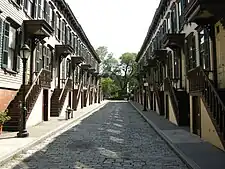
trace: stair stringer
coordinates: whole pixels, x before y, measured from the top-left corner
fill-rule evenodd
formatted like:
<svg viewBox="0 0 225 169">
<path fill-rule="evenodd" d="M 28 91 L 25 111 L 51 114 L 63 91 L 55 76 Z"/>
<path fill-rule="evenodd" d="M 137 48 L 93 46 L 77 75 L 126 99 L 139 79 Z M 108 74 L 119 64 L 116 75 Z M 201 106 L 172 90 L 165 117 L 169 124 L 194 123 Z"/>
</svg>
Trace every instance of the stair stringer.
<svg viewBox="0 0 225 169">
<path fill-rule="evenodd" d="M 69 101 L 69 90 L 66 95 L 66 97 L 61 110 L 59 113 L 59 117 L 67 118 L 66 117 L 66 112 L 65 114 Z"/>
<path fill-rule="evenodd" d="M 210 116 L 210 114 L 212 114 L 206 106 L 203 99 L 201 98 L 200 97 L 201 113 L 201 137 L 202 139 L 207 141 L 219 148 L 223 150 L 225 150 L 224 144 L 222 140 L 221 139 L 220 135 L 217 131 L 216 126 L 213 120 Z"/>
<path fill-rule="evenodd" d="M 27 120 L 26 125 L 27 127 L 31 127 L 36 125 L 42 122 L 43 120 L 43 88 L 42 88 L 32 110 L 30 113 L 30 114 Z"/>
<path fill-rule="evenodd" d="M 169 106 L 168 104 L 169 111 L 168 109 L 169 113 L 169 119 L 168 120 L 174 124 L 178 126 L 178 122 L 176 116 L 176 114 L 175 114 L 173 106 L 172 107 L 171 97 L 169 93 L 170 92 L 165 91 L 164 94 L 164 99 L 166 99 L 166 95 L 168 95 L 168 102 Z M 166 104 L 166 101 L 163 102 Z M 165 106 L 166 108 L 166 105 Z"/>
</svg>

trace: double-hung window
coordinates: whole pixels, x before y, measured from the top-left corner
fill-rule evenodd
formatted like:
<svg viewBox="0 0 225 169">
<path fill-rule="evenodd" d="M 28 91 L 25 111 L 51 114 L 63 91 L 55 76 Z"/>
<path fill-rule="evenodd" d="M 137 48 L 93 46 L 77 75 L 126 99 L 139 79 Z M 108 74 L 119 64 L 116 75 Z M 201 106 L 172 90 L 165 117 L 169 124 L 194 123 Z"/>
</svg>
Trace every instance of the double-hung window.
<svg viewBox="0 0 225 169">
<path fill-rule="evenodd" d="M 58 40 L 61 40 L 61 18 L 59 14 L 57 16 L 56 31 L 57 32 L 56 36 Z"/>
<path fill-rule="evenodd" d="M 203 68 L 204 69 L 210 70 L 210 54 L 209 39 L 209 35 L 207 30 L 206 29 L 202 29 L 200 30 L 199 31 L 199 48 L 200 60 L 200 64 Z"/>
<path fill-rule="evenodd" d="M 55 19 L 55 15 L 54 8 L 52 4 L 50 4 L 50 24 L 54 30 L 54 28 L 55 24 L 54 26 Z"/>
<path fill-rule="evenodd" d="M 65 44 L 66 34 L 65 35 L 66 27 L 66 23 L 64 19 L 62 22 L 62 40 L 61 38 L 62 44 Z"/>
<path fill-rule="evenodd" d="M 172 33 L 176 33 L 177 31 L 177 17 L 176 6 L 175 3 L 171 12 L 171 27 Z"/>
<path fill-rule="evenodd" d="M 192 33 L 189 35 L 188 36 L 186 40 L 185 47 L 187 59 L 187 71 L 188 71 L 196 67 L 196 48 L 195 37 L 193 33 Z"/>
<path fill-rule="evenodd" d="M 22 4 L 22 0 L 11 0 L 14 2 L 18 5 L 20 6 Z"/>
<path fill-rule="evenodd" d="M 21 36 L 21 32 L 17 31 L 18 27 L 17 28 L 12 25 L 14 24 L 12 24 L 6 20 L 4 23 L 3 28 L 3 41 L 2 60 L 2 67 L 8 69 L 8 70 L 19 71 L 20 64 L 20 60 L 18 55 L 19 53 L 18 49 L 20 48 L 20 44 L 21 42 L 20 38 Z"/>
<path fill-rule="evenodd" d="M 36 18 L 37 16 L 36 17 L 37 13 L 38 3 L 37 1 L 39 0 L 24 0 L 24 8 L 28 16 L 33 17 L 31 18 Z"/>
<path fill-rule="evenodd" d="M 45 0 L 44 3 L 44 18 L 49 24 L 50 22 L 50 7 L 49 3 Z"/>
</svg>

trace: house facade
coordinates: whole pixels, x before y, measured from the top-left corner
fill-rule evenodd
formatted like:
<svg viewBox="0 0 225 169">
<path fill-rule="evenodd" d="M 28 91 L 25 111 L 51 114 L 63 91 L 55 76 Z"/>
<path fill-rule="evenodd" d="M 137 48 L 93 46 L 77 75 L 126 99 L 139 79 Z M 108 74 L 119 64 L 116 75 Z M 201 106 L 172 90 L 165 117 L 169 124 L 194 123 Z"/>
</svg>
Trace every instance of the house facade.
<svg viewBox="0 0 225 169">
<path fill-rule="evenodd" d="M 197 135 L 203 139 L 224 150 L 225 136 L 225 110 L 224 103 L 225 99 L 224 94 L 225 81 L 224 70 L 224 47 L 225 43 L 224 28 L 224 16 L 223 12 L 225 8 L 225 3 L 221 1 L 179 0 L 161 0 L 144 41 L 136 59 L 138 63 L 138 75 L 140 83 L 138 88 L 135 92 L 135 100 L 142 104 L 147 103 L 148 108 L 155 111 L 160 115 L 164 117 L 176 125 L 182 126 L 186 126 L 190 132 Z M 142 84 L 148 83 L 147 88 Z M 144 92 L 147 92 L 147 97 L 145 97 Z"/>
<path fill-rule="evenodd" d="M 31 50 L 30 55 L 27 61 L 25 76 L 26 77 L 25 86 L 26 95 L 25 97 L 27 112 L 27 126 L 33 126 L 43 121 L 47 121 L 52 117 L 65 116 L 65 111 L 68 106 L 75 111 L 82 108 L 101 101 L 101 91 L 99 69 L 100 60 L 68 4 L 63 0 L 37 0 L 33 1 L 27 0 L 7 0 L 0 2 L 0 97 L 0 112 L 8 109 L 11 120 L 4 125 L 4 130 L 14 131 L 18 130 L 21 109 L 23 64 L 21 58 L 20 49 L 23 44 L 27 44 Z"/>
</svg>

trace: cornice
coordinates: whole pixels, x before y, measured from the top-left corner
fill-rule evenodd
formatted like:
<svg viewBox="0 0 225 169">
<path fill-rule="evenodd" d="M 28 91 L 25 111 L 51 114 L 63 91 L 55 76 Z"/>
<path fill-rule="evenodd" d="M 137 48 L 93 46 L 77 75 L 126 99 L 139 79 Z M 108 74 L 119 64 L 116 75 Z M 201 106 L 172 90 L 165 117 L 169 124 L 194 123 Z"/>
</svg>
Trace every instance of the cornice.
<svg viewBox="0 0 225 169">
<path fill-rule="evenodd" d="M 143 54 L 143 53 L 146 48 L 148 44 L 149 40 L 151 40 L 152 37 L 154 33 L 157 26 L 158 21 L 160 20 L 160 16 L 163 10 L 166 6 L 168 1 L 170 2 L 170 0 L 161 0 L 159 5 L 158 8 L 157 8 L 151 23 L 146 36 L 143 43 L 141 48 L 137 55 L 136 60 L 134 61 L 138 62 Z"/>
<path fill-rule="evenodd" d="M 92 54 L 98 62 L 99 64 L 101 61 L 99 57 L 95 51 L 89 40 L 86 35 L 81 26 L 77 20 L 71 9 L 67 3 L 66 4 L 65 0 L 52 0 L 52 1 L 56 6 L 59 5 L 61 7 L 60 10 L 63 10 L 63 14 L 68 16 L 65 17 L 66 19 L 69 18 L 69 21 L 67 20 L 68 23 L 70 20 L 70 24 L 72 24 L 73 25 L 69 25 L 74 28 L 76 32 L 81 38 L 89 49 Z"/>
</svg>

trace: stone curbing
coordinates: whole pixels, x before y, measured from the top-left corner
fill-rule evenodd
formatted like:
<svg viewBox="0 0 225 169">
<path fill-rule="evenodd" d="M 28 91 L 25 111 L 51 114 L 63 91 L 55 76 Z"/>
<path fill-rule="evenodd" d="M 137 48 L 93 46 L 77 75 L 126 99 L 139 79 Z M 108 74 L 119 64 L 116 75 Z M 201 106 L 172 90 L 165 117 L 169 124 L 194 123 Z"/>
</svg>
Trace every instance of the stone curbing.
<svg viewBox="0 0 225 169">
<path fill-rule="evenodd" d="M 46 133 L 42 136 L 35 139 L 24 146 L 18 146 L 18 147 L 15 151 L 10 153 L 5 156 L 0 158 L 0 166 L 1 166 L 10 160 L 17 155 L 18 155 L 29 149 L 29 148 L 38 144 L 47 138 L 51 136 L 52 136 L 58 132 L 62 131 L 63 130 L 67 130 L 75 125 L 77 125 L 73 123 L 84 119 L 88 116 L 99 110 L 101 108 L 105 106 L 108 102 L 109 101 L 104 101 L 95 107 L 93 105 L 93 109 L 85 111 L 84 112 L 85 108 L 80 110 L 82 111 L 83 110 L 82 114 L 78 117 L 67 121 L 58 127 Z M 90 108 L 92 107 L 88 107 L 86 109 Z M 25 139 L 27 138 L 23 138 L 21 139 Z M 79 109 L 78 111 L 80 111 Z"/>
<path fill-rule="evenodd" d="M 188 157 L 168 139 L 166 135 L 148 118 L 142 113 L 142 111 L 137 108 L 132 102 L 133 101 L 129 101 L 129 102 L 140 114 L 149 124 L 159 135 L 171 148 L 180 158 L 187 166 L 188 168 L 193 169 L 201 169 L 195 162 Z"/>
</svg>

